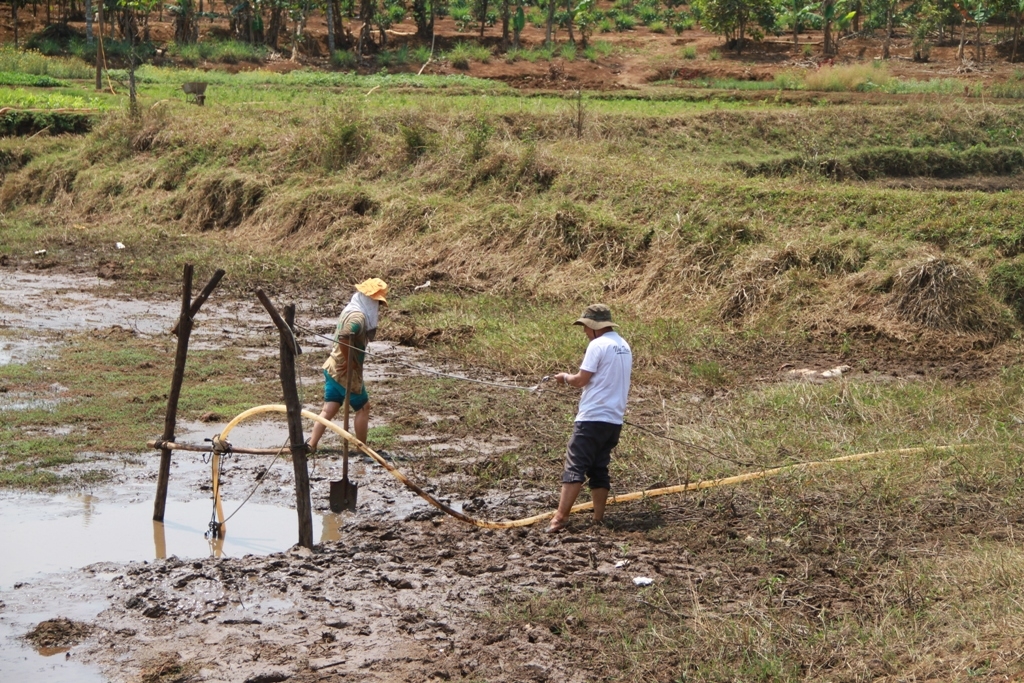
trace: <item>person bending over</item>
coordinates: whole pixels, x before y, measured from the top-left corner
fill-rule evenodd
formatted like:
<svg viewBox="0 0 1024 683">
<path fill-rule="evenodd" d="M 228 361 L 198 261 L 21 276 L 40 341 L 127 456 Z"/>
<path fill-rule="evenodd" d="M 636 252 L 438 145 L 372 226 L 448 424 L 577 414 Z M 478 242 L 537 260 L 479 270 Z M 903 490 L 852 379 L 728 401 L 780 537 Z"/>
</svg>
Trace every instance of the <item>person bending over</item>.
<svg viewBox="0 0 1024 683">
<path fill-rule="evenodd" d="M 320 416 L 332 420 L 342 406 L 348 393 L 351 409 L 354 413 L 354 435 L 362 442 L 366 443 L 369 420 L 369 398 L 363 380 L 363 368 L 367 343 L 375 338 L 378 322 L 379 305 L 387 305 L 388 284 L 379 278 L 372 278 L 359 283 L 349 302 L 342 311 L 337 324 L 332 352 L 322 367 L 325 380 L 325 400 Z M 314 452 L 325 430 L 325 426 L 317 421 L 313 427 L 308 443 L 310 452 Z"/>
</svg>

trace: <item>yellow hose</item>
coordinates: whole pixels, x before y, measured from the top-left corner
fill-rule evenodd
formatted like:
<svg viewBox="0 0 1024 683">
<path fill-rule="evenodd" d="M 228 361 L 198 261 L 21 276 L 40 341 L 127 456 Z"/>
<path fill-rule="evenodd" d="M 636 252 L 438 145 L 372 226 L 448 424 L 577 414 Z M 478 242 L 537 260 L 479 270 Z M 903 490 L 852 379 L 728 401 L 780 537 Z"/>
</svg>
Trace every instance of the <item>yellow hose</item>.
<svg viewBox="0 0 1024 683">
<path fill-rule="evenodd" d="M 860 453 L 825 460 L 791 464 L 729 477 L 693 482 L 686 484 L 635 492 L 619 496 L 609 496 L 606 504 L 611 505 L 659 496 L 731 485 L 768 477 L 790 470 L 810 470 L 829 464 L 858 461 L 889 454 L 904 455 L 929 451 L 937 451 L 973 447 L 980 444 L 953 445 L 901 448 Z M 320 423 L 333 431 L 374 460 L 400 481 L 432 505 L 463 522 L 479 527 L 493 529 L 505 529 L 528 526 L 552 517 L 554 510 L 518 520 L 495 522 L 472 518 L 442 503 L 413 483 L 401 472 L 373 450 L 350 433 L 319 415 L 303 410 L 302 416 Z M 225 426 L 219 438 L 226 443 L 228 434 L 241 422 L 259 414 L 270 412 L 287 413 L 286 405 L 273 404 L 254 407 L 241 413 Z M 593 509 L 593 502 L 587 502 L 572 506 L 571 513 Z M 217 484 L 217 472 L 214 468 L 214 494 L 220 511 L 219 488 Z"/>
</svg>

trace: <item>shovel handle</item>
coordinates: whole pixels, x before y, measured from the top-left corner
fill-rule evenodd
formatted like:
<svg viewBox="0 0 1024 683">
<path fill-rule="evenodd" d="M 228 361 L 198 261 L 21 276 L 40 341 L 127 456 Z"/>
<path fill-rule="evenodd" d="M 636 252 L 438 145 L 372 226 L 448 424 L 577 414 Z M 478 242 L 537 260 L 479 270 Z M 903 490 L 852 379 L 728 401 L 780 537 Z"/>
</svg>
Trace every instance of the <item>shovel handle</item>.
<svg viewBox="0 0 1024 683">
<path fill-rule="evenodd" d="M 348 343 L 346 354 L 346 372 L 345 395 L 343 406 L 343 415 L 344 429 L 347 433 L 349 429 L 350 398 L 352 371 L 352 347 Z M 343 481 L 348 482 L 348 466 L 349 444 L 347 439 L 343 441 Z M 351 343 L 351 336 L 349 340 Z"/>
</svg>

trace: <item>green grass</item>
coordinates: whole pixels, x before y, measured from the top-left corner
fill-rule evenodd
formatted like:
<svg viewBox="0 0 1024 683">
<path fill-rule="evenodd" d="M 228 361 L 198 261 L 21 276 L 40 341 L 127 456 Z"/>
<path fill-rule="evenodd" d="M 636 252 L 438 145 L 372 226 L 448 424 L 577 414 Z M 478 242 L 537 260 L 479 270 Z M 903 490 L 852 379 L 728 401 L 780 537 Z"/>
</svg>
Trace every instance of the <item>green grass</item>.
<svg viewBox="0 0 1024 683">
<path fill-rule="evenodd" d="M 475 61 L 483 63 L 487 63 L 492 56 L 491 50 L 487 47 L 460 41 L 449 51 L 444 56 L 455 68 L 464 69 L 468 68 L 470 62 Z"/>
<path fill-rule="evenodd" d="M 103 99 L 49 92 L 36 92 L 20 88 L 9 88 L 0 92 L 0 106 L 9 106 L 19 108 L 48 109 L 93 109 L 103 107 Z"/>
<path fill-rule="evenodd" d="M 157 437 L 162 430 L 171 370 L 165 359 L 173 355 L 173 342 L 162 341 L 156 344 L 117 333 L 87 333 L 58 348 L 56 358 L 41 364 L 0 366 L 0 385 L 10 392 L 46 398 L 44 388 L 58 382 L 66 388 L 53 406 L 4 411 L 4 427 L 0 434 L 0 485 L 34 488 L 59 486 L 79 480 L 61 475 L 60 466 L 86 461 L 96 453 L 145 452 L 144 441 Z M 228 418 L 259 402 L 277 401 L 280 389 L 271 366 L 254 372 L 261 380 L 254 384 L 235 374 L 236 354 L 230 351 L 191 351 L 179 405 L 179 420 L 194 420 L 210 410 Z M 28 436 L 24 432 L 40 425 L 72 428 L 69 435 Z M 76 366 L 76 373 L 61 373 L 59 367 Z"/>
<path fill-rule="evenodd" d="M 0 85 L 7 86 L 49 87 L 57 87 L 65 85 L 65 82 L 48 76 L 22 73 L 18 73 L 0 72 Z"/>
<path fill-rule="evenodd" d="M 269 49 L 265 46 L 230 40 L 226 41 L 213 41 L 208 40 L 190 44 L 171 43 L 168 47 L 168 55 L 172 58 L 187 64 L 194 65 L 204 61 L 219 63 L 234 64 L 244 61 L 255 62 L 262 62 L 269 55 Z"/>
<path fill-rule="evenodd" d="M 36 52 L 18 50 L 9 45 L 1 45 L 0 50 L 0 72 L 11 73 L 18 73 L 45 76 L 61 79 L 88 79 L 94 74 L 94 67 L 82 60 L 76 58 L 48 57 Z"/>
</svg>

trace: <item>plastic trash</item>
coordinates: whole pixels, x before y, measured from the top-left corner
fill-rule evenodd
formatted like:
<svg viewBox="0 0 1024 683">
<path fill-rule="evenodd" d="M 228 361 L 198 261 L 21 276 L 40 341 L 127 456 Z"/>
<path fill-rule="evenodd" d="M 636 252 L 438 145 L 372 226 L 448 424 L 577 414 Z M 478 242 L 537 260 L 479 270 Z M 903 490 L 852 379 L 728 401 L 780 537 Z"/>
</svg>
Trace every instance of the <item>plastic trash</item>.
<svg viewBox="0 0 1024 683">
<path fill-rule="evenodd" d="M 639 576 L 633 578 L 633 583 L 638 586 L 649 586 L 653 584 L 653 579 L 648 577 Z"/>
</svg>

